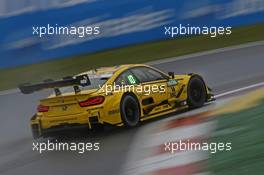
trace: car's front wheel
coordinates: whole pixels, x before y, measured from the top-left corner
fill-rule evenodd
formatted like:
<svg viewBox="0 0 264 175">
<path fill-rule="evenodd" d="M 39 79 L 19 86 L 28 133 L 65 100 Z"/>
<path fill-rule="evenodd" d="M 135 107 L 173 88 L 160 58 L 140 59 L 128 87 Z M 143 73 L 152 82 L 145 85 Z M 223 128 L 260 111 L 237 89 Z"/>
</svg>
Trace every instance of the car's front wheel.
<svg viewBox="0 0 264 175">
<path fill-rule="evenodd" d="M 206 100 L 206 94 L 207 96 L 206 87 L 204 81 L 198 76 L 194 76 L 190 79 L 187 90 L 188 96 L 187 102 L 189 107 L 192 108 L 197 108 L 203 106 Z"/>
<path fill-rule="evenodd" d="M 121 101 L 120 108 L 121 115 L 123 122 L 126 127 L 134 127 L 139 123 L 140 117 L 140 108 L 138 102 L 138 100 L 132 95 L 128 94 L 124 96 L 123 97 Z"/>
</svg>

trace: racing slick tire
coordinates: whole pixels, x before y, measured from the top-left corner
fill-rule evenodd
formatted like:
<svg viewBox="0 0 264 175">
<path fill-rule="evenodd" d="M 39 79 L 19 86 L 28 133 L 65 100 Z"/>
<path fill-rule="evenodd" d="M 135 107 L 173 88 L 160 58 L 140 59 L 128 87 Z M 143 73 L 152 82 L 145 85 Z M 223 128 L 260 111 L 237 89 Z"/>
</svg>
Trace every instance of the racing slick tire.
<svg viewBox="0 0 264 175">
<path fill-rule="evenodd" d="M 187 103 L 190 109 L 197 108 L 203 106 L 206 100 L 207 95 L 205 83 L 204 83 L 203 79 L 198 76 L 192 76 L 188 84 L 187 93 L 188 94 Z"/>
<path fill-rule="evenodd" d="M 124 95 L 121 101 L 120 108 L 121 117 L 123 122 L 125 126 L 131 128 L 129 127 L 134 127 L 138 125 L 140 118 L 140 109 L 138 101 L 133 95 L 129 94 L 125 95 Z"/>
</svg>

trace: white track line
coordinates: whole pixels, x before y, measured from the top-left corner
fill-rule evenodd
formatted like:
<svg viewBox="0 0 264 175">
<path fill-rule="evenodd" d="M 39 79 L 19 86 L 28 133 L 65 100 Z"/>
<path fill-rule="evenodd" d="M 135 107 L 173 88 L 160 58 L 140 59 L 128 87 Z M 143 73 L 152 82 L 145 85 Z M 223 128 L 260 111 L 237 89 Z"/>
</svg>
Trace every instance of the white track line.
<svg viewBox="0 0 264 175">
<path fill-rule="evenodd" d="M 12 89 L 8 90 L 0 91 L 0 96 L 8 95 L 18 93 L 19 91 L 19 89 Z"/>
<path fill-rule="evenodd" d="M 204 51 L 196 53 L 186 55 L 175 57 L 169 58 L 165 58 L 161 60 L 154 61 L 148 62 L 145 64 L 154 65 L 161 64 L 170 62 L 179 61 L 192 58 L 209 55 L 214 54 L 216 54 L 230 51 L 242 49 L 258 46 L 264 45 L 264 41 L 255 41 L 257 42 L 253 42 L 237 45 L 231 46 L 215 49 L 207 51 Z"/>
<path fill-rule="evenodd" d="M 264 82 L 261 82 L 259 83 L 247 86 L 233 90 L 229 91 L 216 95 L 215 94 L 215 98 L 218 98 L 229 95 L 239 92 L 240 92 L 251 89 L 259 87 L 264 86 Z"/>
</svg>

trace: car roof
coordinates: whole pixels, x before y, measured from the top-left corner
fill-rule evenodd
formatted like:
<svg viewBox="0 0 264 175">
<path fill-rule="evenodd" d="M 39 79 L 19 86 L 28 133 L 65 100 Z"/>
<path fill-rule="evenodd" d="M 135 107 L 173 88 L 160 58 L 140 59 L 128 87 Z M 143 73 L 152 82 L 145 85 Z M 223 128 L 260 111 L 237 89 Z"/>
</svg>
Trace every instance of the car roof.
<svg viewBox="0 0 264 175">
<path fill-rule="evenodd" d="M 126 64 L 122 65 L 107 67 L 102 67 L 94 69 L 84 72 L 83 72 L 78 75 L 85 74 L 98 74 L 96 75 L 108 74 L 112 73 L 113 75 L 116 71 L 120 70 L 124 70 L 134 67 L 142 66 L 147 67 L 147 65 L 141 64 Z"/>
</svg>

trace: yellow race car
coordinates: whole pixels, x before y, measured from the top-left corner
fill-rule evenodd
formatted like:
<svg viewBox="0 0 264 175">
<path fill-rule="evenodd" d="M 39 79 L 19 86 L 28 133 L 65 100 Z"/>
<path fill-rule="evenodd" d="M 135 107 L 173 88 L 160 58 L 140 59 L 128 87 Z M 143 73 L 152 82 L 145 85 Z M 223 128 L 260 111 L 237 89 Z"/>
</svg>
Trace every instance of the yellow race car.
<svg viewBox="0 0 264 175">
<path fill-rule="evenodd" d="M 54 93 L 46 98 L 41 100 L 36 113 L 31 119 L 30 124 L 32 129 L 33 137 L 37 138 L 45 136 L 58 130 L 62 130 L 66 128 L 72 128 L 82 126 L 92 129 L 100 125 L 107 125 L 133 127 L 137 125 L 142 121 L 160 116 L 180 110 L 190 108 L 197 108 L 202 106 L 207 102 L 214 100 L 214 96 L 200 75 L 195 74 L 175 75 L 172 71 L 167 74 L 157 69 L 147 65 L 137 64 L 131 65 L 124 65 L 112 67 L 106 67 L 92 70 L 85 72 L 73 77 L 66 77 L 60 80 L 55 81 L 51 80 L 47 80 L 42 83 L 36 84 L 25 84 L 18 87 L 22 93 L 27 94 L 37 91 L 50 88 L 54 89 Z"/>
</svg>

